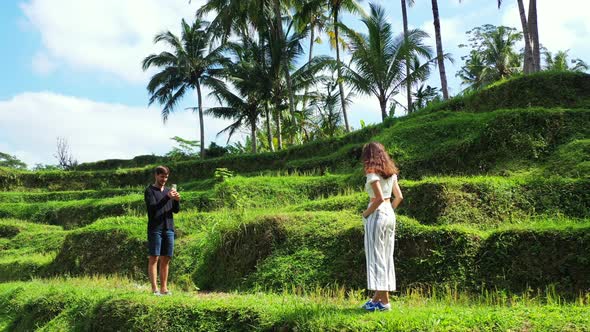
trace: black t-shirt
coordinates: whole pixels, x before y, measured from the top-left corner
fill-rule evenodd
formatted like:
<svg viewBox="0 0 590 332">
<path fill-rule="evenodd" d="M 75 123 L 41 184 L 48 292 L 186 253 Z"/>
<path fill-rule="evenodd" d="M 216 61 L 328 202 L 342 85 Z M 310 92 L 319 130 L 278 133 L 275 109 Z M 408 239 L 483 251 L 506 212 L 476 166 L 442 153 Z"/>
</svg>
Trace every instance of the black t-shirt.
<svg viewBox="0 0 590 332">
<path fill-rule="evenodd" d="M 144 199 L 146 204 L 148 217 L 148 231 L 155 230 L 174 230 L 174 226 L 173 213 L 178 213 L 180 206 L 179 202 L 168 197 L 169 189 L 160 190 L 160 188 L 151 185 L 146 188 L 144 195 Z"/>
</svg>

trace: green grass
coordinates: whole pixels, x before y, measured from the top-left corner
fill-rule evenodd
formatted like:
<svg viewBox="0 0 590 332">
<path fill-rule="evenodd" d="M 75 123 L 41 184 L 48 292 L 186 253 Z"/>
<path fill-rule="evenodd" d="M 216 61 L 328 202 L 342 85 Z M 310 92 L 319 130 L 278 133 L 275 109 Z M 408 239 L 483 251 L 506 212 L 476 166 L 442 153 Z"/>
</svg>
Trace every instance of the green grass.
<svg viewBox="0 0 590 332">
<path fill-rule="evenodd" d="M 152 297 L 144 286 L 119 278 L 92 278 L 88 279 L 68 279 L 38 280 L 26 283 L 10 283 L 0 284 L 0 322 L 14 331 L 28 330 L 34 327 L 44 327 L 47 331 L 62 330 L 155 330 L 179 331 L 194 330 L 268 330 L 283 329 L 305 331 L 328 330 L 391 330 L 408 331 L 425 330 L 448 331 L 523 330 L 532 331 L 561 330 L 581 331 L 590 329 L 590 297 L 582 295 L 573 302 L 565 302 L 551 293 L 531 294 L 519 296 L 501 292 L 470 296 L 455 291 L 451 288 L 427 296 L 421 291 L 413 291 L 392 299 L 392 308 L 390 312 L 366 313 L 358 307 L 365 300 L 360 292 L 348 293 L 336 292 L 327 297 L 324 292 L 313 292 L 301 296 L 285 294 L 259 293 L 246 294 L 226 293 L 211 293 L 207 294 L 176 292 L 172 297 Z"/>
</svg>

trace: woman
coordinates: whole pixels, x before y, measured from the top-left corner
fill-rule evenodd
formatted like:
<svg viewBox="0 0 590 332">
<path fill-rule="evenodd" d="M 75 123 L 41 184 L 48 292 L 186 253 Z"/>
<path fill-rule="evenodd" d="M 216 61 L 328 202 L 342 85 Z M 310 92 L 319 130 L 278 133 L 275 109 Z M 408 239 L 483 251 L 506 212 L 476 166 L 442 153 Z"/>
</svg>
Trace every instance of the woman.
<svg viewBox="0 0 590 332">
<path fill-rule="evenodd" d="M 373 142 L 363 146 L 362 157 L 366 178 L 365 188 L 371 198 L 367 209 L 362 213 L 365 233 L 364 241 L 366 257 L 367 273 L 367 288 L 376 292 L 371 300 L 367 301 L 363 308 L 370 311 L 381 310 L 390 310 L 389 297 L 389 291 L 396 290 L 396 285 L 393 256 L 396 219 L 394 210 L 401 202 L 403 198 L 397 179 L 398 170 L 381 143 Z M 390 199 L 393 192 L 394 200 Z"/>
</svg>

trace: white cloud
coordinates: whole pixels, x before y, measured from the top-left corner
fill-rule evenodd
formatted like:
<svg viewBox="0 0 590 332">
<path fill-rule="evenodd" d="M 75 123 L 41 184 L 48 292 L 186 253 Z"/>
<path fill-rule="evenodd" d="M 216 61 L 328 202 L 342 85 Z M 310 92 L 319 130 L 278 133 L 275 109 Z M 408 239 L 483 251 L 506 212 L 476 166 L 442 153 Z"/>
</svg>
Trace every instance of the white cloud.
<svg viewBox="0 0 590 332">
<path fill-rule="evenodd" d="M 196 11 L 204 1 L 172 0 L 88 0 L 82 1 L 60 0 L 30 0 L 20 5 L 30 25 L 40 33 L 43 45 L 41 53 L 78 70 L 107 72 L 130 82 L 145 82 L 149 75 L 142 72 L 140 64 L 142 59 L 148 55 L 162 51 L 162 46 L 152 44 L 154 36 L 161 31 L 169 30 L 179 34 L 181 17 L 191 21 Z M 47 68 L 41 65 L 35 67 Z M 36 58 L 35 63 L 41 61 Z"/>
<path fill-rule="evenodd" d="M 115 158 L 128 159 L 138 155 L 155 153 L 161 155 L 171 150 L 174 142 L 169 139 L 174 135 L 193 140 L 199 140 L 198 118 L 197 114 L 189 111 L 181 111 L 170 115 L 166 126 L 162 125 L 159 108 L 130 107 L 126 105 L 105 103 L 48 92 L 27 92 L 18 95 L 9 100 L 0 101 L 0 151 L 14 155 L 31 166 L 37 163 L 55 164 L 56 138 L 60 136 L 68 139 L 73 155 L 81 162 L 85 162 Z M 206 147 L 215 138 L 215 134 L 227 126 L 227 122 L 205 116 Z M 219 137 L 220 145 L 225 143 L 225 137 Z"/>
</svg>

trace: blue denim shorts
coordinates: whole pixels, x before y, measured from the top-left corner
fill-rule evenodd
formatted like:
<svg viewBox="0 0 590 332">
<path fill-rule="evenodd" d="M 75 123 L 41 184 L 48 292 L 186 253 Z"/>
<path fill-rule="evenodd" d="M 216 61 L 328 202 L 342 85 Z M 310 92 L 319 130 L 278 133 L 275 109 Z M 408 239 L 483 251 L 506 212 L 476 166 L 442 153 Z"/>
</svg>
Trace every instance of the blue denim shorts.
<svg viewBox="0 0 590 332">
<path fill-rule="evenodd" d="M 174 246 L 174 234 L 175 234 L 173 230 L 152 230 L 148 232 L 148 247 L 150 256 L 173 256 Z"/>
</svg>

